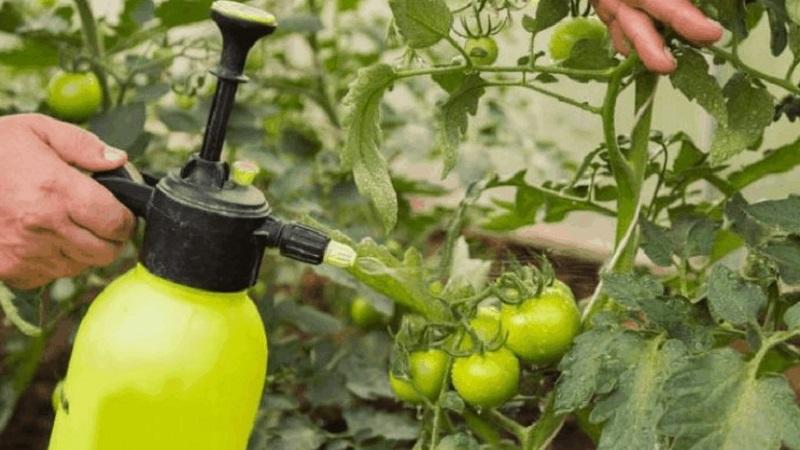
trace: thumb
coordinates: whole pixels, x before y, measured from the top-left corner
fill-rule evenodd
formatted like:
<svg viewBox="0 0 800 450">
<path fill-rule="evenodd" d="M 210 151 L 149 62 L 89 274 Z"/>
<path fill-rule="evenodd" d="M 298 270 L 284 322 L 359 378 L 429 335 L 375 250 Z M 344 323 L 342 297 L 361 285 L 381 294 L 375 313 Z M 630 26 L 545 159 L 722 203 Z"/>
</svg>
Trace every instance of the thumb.
<svg viewBox="0 0 800 450">
<path fill-rule="evenodd" d="M 72 124 L 65 123 L 44 115 L 35 114 L 18 115 L 20 121 L 35 134 L 64 161 L 80 169 L 95 172 L 112 170 L 123 166 L 127 160 L 127 154 L 123 151 L 109 146 L 92 133 Z"/>
</svg>

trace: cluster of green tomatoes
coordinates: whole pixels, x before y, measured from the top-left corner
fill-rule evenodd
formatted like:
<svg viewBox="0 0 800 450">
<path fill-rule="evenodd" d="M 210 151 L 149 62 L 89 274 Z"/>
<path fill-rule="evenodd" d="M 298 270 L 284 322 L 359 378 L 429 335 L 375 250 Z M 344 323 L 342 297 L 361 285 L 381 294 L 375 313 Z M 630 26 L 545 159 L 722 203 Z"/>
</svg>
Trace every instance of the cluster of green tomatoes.
<svg viewBox="0 0 800 450">
<path fill-rule="evenodd" d="M 390 371 L 388 380 L 398 400 L 417 405 L 436 402 L 449 378 L 452 386 L 465 402 L 478 409 L 491 409 L 502 405 L 517 395 L 523 364 L 545 367 L 556 363 L 569 349 L 581 326 L 580 314 L 573 294 L 567 285 L 554 278 L 548 285 L 541 288 L 532 296 L 509 303 L 501 302 L 499 306 L 481 304 L 466 325 L 441 341 L 441 345 L 418 349 L 407 353 L 407 376 L 396 375 Z M 368 301 L 360 297 L 352 302 L 350 311 L 353 322 L 362 327 L 385 323 L 386 318 L 375 311 Z M 510 299 L 517 295 L 511 292 Z"/>
</svg>

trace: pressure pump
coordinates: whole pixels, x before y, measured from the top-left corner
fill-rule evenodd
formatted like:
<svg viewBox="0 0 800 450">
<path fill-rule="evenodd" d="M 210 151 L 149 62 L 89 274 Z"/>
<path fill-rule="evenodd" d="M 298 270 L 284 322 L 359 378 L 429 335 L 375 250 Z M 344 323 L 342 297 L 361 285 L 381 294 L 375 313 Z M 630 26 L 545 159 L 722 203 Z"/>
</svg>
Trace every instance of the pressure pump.
<svg viewBox="0 0 800 450">
<path fill-rule="evenodd" d="M 247 54 L 256 41 L 276 31 L 276 17 L 261 10 L 230 1 L 216 1 L 210 14 L 224 36 L 220 64 L 212 72 L 218 80 L 200 151 L 183 166 L 160 179 L 140 174 L 131 166 L 93 176 L 146 223 L 137 266 L 113 282 L 96 298 L 80 325 L 58 404 L 49 450 L 241 450 L 245 449 L 262 393 L 267 365 L 267 338 L 258 311 L 246 292 L 256 281 L 265 248 L 275 248 L 285 257 L 312 264 L 352 265 L 355 255 L 352 249 L 311 228 L 274 218 L 263 193 L 252 186 L 254 167 L 241 161 L 230 166 L 221 160 L 226 131 L 238 86 L 248 80 L 243 73 Z"/>
</svg>

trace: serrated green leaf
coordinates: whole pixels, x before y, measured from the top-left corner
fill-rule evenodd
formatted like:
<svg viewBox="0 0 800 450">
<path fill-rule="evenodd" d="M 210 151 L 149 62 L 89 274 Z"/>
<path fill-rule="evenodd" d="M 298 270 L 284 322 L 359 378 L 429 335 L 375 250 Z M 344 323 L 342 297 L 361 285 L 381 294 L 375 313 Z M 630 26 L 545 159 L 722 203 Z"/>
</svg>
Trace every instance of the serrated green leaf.
<svg viewBox="0 0 800 450">
<path fill-rule="evenodd" d="M 715 320 L 722 320 L 738 326 L 757 322 L 759 312 L 766 303 L 767 299 L 762 289 L 758 286 L 745 281 L 735 273 L 719 263 L 712 271 L 708 283 L 708 302 L 711 313 Z"/>
<path fill-rule="evenodd" d="M 800 285 L 800 242 L 796 239 L 787 239 L 782 241 L 772 242 L 764 246 L 763 253 L 775 262 L 778 266 L 780 275 L 784 282 L 791 285 Z"/>
<path fill-rule="evenodd" d="M 359 192 L 368 197 L 376 208 L 387 231 L 391 230 L 396 224 L 398 208 L 397 196 L 394 190 L 386 161 L 379 148 L 382 141 L 380 106 L 383 95 L 396 79 L 395 73 L 390 65 L 381 64 L 359 70 L 357 78 L 351 85 L 348 93 L 342 102 L 345 108 L 343 123 L 346 130 L 345 143 L 340 151 L 343 168 L 352 170 Z"/>
<path fill-rule="evenodd" d="M 471 75 L 464 78 L 459 87 L 451 93 L 450 97 L 440 108 L 437 124 L 437 144 L 444 154 L 444 166 L 442 174 L 442 178 L 446 177 L 455 166 L 457 161 L 458 147 L 468 129 L 468 117 L 476 115 L 480 99 L 485 93 L 485 81 L 478 75 Z"/>
<path fill-rule="evenodd" d="M 688 215 L 681 215 L 672 219 L 673 223 L 670 233 L 671 240 L 677 244 L 677 254 L 682 258 L 688 258 L 696 256 L 706 256 L 710 254 L 713 248 L 715 234 L 719 228 L 719 224 L 704 216 Z"/>
<path fill-rule="evenodd" d="M 437 43 L 443 38 L 449 34 L 453 19 L 452 13 L 446 3 L 442 0 L 390 0 L 389 2 L 398 30 L 408 46 L 416 49 L 427 48 Z"/>
<path fill-rule="evenodd" d="M 800 196 L 790 195 L 788 198 L 780 200 L 772 200 L 752 204 L 746 209 L 752 217 L 765 225 L 779 229 L 782 233 L 800 234 Z"/>
<path fill-rule="evenodd" d="M 677 56 L 678 68 L 669 78 L 673 86 L 680 91 L 690 100 L 695 101 L 720 123 L 724 124 L 728 123 L 728 115 L 725 98 L 723 94 L 722 89 L 715 78 L 709 74 L 709 67 L 704 57 L 698 52 L 687 47 L 682 50 Z"/>
<path fill-rule="evenodd" d="M 590 416 L 590 421 L 596 423 L 605 422 L 597 450 L 637 450 L 658 448 L 661 441 L 658 431 L 658 424 L 664 412 L 663 397 L 663 387 L 666 382 L 685 362 L 686 349 L 679 341 L 671 340 L 662 344 L 662 339 L 655 338 L 650 340 L 641 346 L 634 364 L 620 375 L 617 388 L 608 396 L 597 403 Z"/>
<path fill-rule="evenodd" d="M 743 237 L 750 246 L 757 246 L 770 236 L 770 233 L 766 226 L 755 220 L 749 213 L 749 206 L 741 194 L 737 193 L 728 201 L 725 207 L 725 214 L 731 222 L 732 228 L 739 236 Z"/>
<path fill-rule="evenodd" d="M 144 131 L 144 126 L 146 118 L 146 108 L 144 104 L 140 102 L 117 107 L 92 118 L 89 123 L 89 129 L 93 132 L 105 142 L 118 148 L 126 149 L 133 144 Z"/>
<path fill-rule="evenodd" d="M 419 430 L 419 423 L 408 416 L 394 414 L 378 410 L 368 407 L 359 408 L 347 410 L 343 413 L 344 418 L 348 426 L 349 432 L 358 437 L 362 440 L 377 437 L 393 441 L 412 440 L 418 436 Z"/>
<path fill-rule="evenodd" d="M 714 137 L 710 152 L 711 156 L 710 161 L 712 166 L 720 164 L 758 142 L 765 128 L 772 123 L 774 115 L 774 107 L 773 98 L 766 88 L 753 85 L 744 74 L 735 74 L 726 85 L 723 92 L 727 100 L 727 124 L 721 124 Z"/>
<path fill-rule="evenodd" d="M 779 450 L 782 442 L 791 449 L 800 448 L 800 410 L 796 404 L 794 394 L 783 377 L 768 377 L 756 378 L 757 371 L 751 366 L 759 362 L 744 363 L 740 354 L 729 348 L 723 348 L 695 358 L 668 381 L 666 386 L 667 408 L 659 428 L 668 435 L 676 438 L 672 447 L 676 450 Z"/>
<path fill-rule="evenodd" d="M 643 239 L 640 245 L 648 257 L 656 264 L 663 267 L 667 267 L 672 265 L 672 254 L 676 251 L 674 243 L 669 235 L 668 230 L 642 218 L 640 225 Z"/>
<path fill-rule="evenodd" d="M 790 330 L 800 329 L 800 302 L 787 309 L 783 317 L 784 322 Z"/>
<path fill-rule="evenodd" d="M 766 152 L 764 156 L 757 161 L 731 174 L 728 179 L 729 183 L 739 190 L 756 182 L 770 175 L 785 173 L 792 170 L 800 164 L 800 139 L 792 143 L 774 150 Z"/>
<path fill-rule="evenodd" d="M 450 435 L 443 438 L 436 447 L 436 450 L 480 450 L 481 448 L 480 444 L 470 435 L 462 433 L 454 435 Z"/>
<path fill-rule="evenodd" d="M 568 413 L 586 407 L 595 394 L 610 392 L 616 385 L 617 377 L 622 369 L 628 366 L 630 357 L 641 344 L 641 339 L 634 334 L 619 330 L 595 328 L 578 336 L 569 352 L 564 356 L 559 364 L 560 375 L 556 387 L 554 405 L 557 414 Z"/>
<path fill-rule="evenodd" d="M 616 302 L 632 309 L 639 309 L 642 302 L 657 298 L 664 294 L 664 287 L 658 280 L 651 276 L 647 275 L 642 276 L 632 273 L 609 273 L 603 275 L 603 291 Z"/>
</svg>

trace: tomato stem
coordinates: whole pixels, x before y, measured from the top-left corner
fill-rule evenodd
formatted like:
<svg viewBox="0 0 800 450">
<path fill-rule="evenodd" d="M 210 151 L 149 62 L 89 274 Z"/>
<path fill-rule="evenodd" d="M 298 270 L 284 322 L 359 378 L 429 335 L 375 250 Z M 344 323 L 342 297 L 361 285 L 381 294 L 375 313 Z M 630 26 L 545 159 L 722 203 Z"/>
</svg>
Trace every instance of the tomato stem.
<svg viewBox="0 0 800 450">
<path fill-rule="evenodd" d="M 91 52 L 93 57 L 91 63 L 92 71 L 98 78 L 103 95 L 103 111 L 109 110 L 111 103 L 111 97 L 106 72 L 102 64 L 104 53 L 102 42 L 97 31 L 96 21 L 88 0 L 74 0 L 76 8 L 80 17 L 85 41 L 87 46 Z"/>
</svg>

